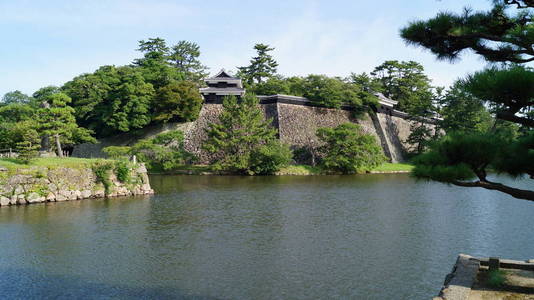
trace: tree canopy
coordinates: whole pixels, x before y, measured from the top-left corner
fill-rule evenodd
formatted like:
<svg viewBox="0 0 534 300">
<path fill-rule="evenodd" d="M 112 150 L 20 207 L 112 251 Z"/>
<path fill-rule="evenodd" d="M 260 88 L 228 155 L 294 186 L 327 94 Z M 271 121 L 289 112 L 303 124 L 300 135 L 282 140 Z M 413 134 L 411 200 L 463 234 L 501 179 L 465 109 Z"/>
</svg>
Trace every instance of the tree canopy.
<svg viewBox="0 0 534 300">
<path fill-rule="evenodd" d="M 273 171 L 273 167 L 264 160 L 268 158 L 271 162 L 276 161 L 280 161 L 284 162 L 284 158 L 280 159 L 272 155 L 273 151 L 260 148 L 265 145 L 272 145 L 278 149 L 282 149 L 274 144 L 276 131 L 271 125 L 272 120 L 266 120 L 262 112 L 258 106 L 258 98 L 252 94 L 247 94 L 240 101 L 234 96 L 225 97 L 223 101 L 223 111 L 219 117 L 219 122 L 210 124 L 207 130 L 208 138 L 202 146 L 208 151 L 214 154 L 217 159 L 212 163 L 215 169 L 230 171 L 245 174 L 252 174 L 267 170 Z M 288 157 L 284 153 L 283 157 Z"/>
<path fill-rule="evenodd" d="M 260 43 L 253 46 L 257 53 L 257 56 L 253 57 L 250 61 L 250 65 L 243 67 L 239 67 L 239 74 L 246 82 L 250 84 L 257 83 L 262 83 L 264 80 L 273 76 L 277 73 L 278 64 L 273 57 L 269 52 L 273 51 L 275 49 L 268 45 Z"/>
<path fill-rule="evenodd" d="M 375 82 L 373 87 L 379 92 L 381 92 L 387 97 L 398 101 L 397 109 L 413 114 L 418 114 L 422 111 L 428 110 L 432 110 L 432 101 L 433 95 L 432 90 L 431 81 L 424 73 L 424 67 L 419 63 L 412 61 L 401 61 L 391 60 L 383 63 L 375 68 L 371 74 Z"/>
<path fill-rule="evenodd" d="M 201 53 L 199 45 L 193 42 L 182 40 L 172 47 L 168 58 L 172 65 L 181 73 L 182 73 L 185 79 L 196 82 L 200 81 L 208 75 L 208 68 L 200 62 L 199 57 Z"/>
<path fill-rule="evenodd" d="M 31 97 L 25 94 L 20 91 L 16 90 L 16 91 L 9 92 L 5 94 L 2 98 L 0 102 L 0 105 L 5 105 L 17 103 L 18 104 L 30 104 L 30 103 L 32 99 Z"/>
<path fill-rule="evenodd" d="M 154 120 L 166 122 L 171 121 L 192 121 L 198 118 L 199 113 L 201 109 L 203 100 L 198 90 L 197 85 L 189 81 L 181 81 L 177 82 L 173 82 L 159 89 L 156 96 L 154 106 Z"/>
<path fill-rule="evenodd" d="M 506 62 L 523 63 L 534 61 L 534 50 L 531 46 L 534 42 L 534 29 L 532 15 L 528 8 L 533 7 L 531 1 L 508 1 L 496 1 L 494 7 L 489 11 L 474 12 L 466 7 L 462 13 L 442 12 L 435 17 L 428 20 L 412 22 L 401 30 L 401 35 L 407 43 L 427 48 L 440 59 L 455 60 L 466 50 L 471 50 L 480 55 L 488 61 L 493 62 Z M 509 14 L 506 10 L 507 6 L 515 4 L 524 9 L 514 14 Z"/>
<path fill-rule="evenodd" d="M 63 88 L 64 92 L 73 99 L 72 106 L 75 110 L 76 117 L 81 125 L 95 131 L 99 137 L 120 132 L 127 132 L 133 129 L 143 128 L 151 122 L 151 103 L 155 93 L 152 84 L 146 82 L 142 74 L 138 69 L 127 66 L 120 67 L 110 66 L 103 66 L 92 74 L 83 74 L 66 83 Z"/>
<path fill-rule="evenodd" d="M 486 132 L 475 131 L 449 134 L 434 144 L 429 151 L 417 158 L 414 174 L 418 177 L 440 181 L 466 187 L 480 187 L 505 193 L 520 199 L 534 200 L 534 192 L 515 188 L 490 180 L 487 175 L 489 167 L 513 176 L 527 175 L 534 179 L 532 169 L 534 148 L 532 107 L 534 103 L 534 70 L 519 64 L 534 61 L 534 27 L 532 21 L 532 1 L 494 1 L 493 10 L 482 12 L 473 12 L 466 8 L 462 14 L 443 12 L 428 20 L 413 22 L 401 30 L 401 35 L 407 43 L 427 48 L 440 59 L 456 60 L 465 50 L 472 50 L 490 62 L 503 62 L 505 66 L 492 66 L 467 77 L 463 85 L 467 97 L 473 97 L 484 101 L 496 118 L 504 121 L 497 122 Z M 510 121 L 523 126 L 520 132 L 515 128 L 505 121 Z M 516 7 L 517 11 L 511 12 L 506 10 L 511 7 Z M 471 102 L 470 110 L 476 109 L 477 105 Z"/>
</svg>

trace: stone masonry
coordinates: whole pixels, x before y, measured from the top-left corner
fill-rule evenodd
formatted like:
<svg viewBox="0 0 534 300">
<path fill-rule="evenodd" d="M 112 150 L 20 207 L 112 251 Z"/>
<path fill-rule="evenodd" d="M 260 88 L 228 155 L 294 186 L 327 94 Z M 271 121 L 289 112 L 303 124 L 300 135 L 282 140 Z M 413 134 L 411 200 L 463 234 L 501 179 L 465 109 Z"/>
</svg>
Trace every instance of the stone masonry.
<svg viewBox="0 0 534 300">
<path fill-rule="evenodd" d="M 404 160 L 404 153 L 412 147 L 406 141 L 410 133 L 411 120 L 401 114 L 396 115 L 386 112 L 367 113 L 355 119 L 349 109 L 335 109 L 312 106 L 305 102 L 285 103 L 281 101 L 275 101 L 266 103 L 260 103 L 260 107 L 264 112 L 266 118 L 272 118 L 272 124 L 278 131 L 278 135 L 282 142 L 287 143 L 294 148 L 312 148 L 317 146 L 318 142 L 315 132 L 319 127 L 334 127 L 347 122 L 357 123 L 368 133 L 372 134 L 382 146 L 385 154 L 391 162 L 400 162 Z M 219 115 L 222 111 L 222 104 L 212 103 L 205 103 L 202 108 L 199 117 L 196 121 L 181 124 L 173 123 L 148 127 L 135 134 L 126 134 L 116 137 L 103 139 L 97 144 L 84 144 L 76 147 L 72 156 L 81 157 L 103 157 L 102 148 L 110 145 L 123 146 L 132 145 L 140 139 L 152 137 L 157 134 L 171 130 L 183 130 L 185 139 L 185 149 L 195 154 L 199 159 L 198 163 L 207 164 L 214 157 L 202 149 L 202 143 L 207 137 L 206 130 L 209 124 L 217 121 Z"/>
</svg>

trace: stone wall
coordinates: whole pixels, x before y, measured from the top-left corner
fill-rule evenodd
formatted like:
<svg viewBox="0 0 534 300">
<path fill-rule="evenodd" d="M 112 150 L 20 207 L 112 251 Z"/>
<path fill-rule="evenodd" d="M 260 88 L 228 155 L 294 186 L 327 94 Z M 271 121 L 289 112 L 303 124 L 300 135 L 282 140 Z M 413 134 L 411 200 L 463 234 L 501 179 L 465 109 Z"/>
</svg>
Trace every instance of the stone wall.
<svg viewBox="0 0 534 300">
<path fill-rule="evenodd" d="M 294 148 L 312 148 L 317 146 L 318 142 L 315 132 L 319 127 L 334 127 L 347 122 L 353 122 L 359 124 L 368 133 L 374 135 L 382 146 L 385 154 L 391 162 L 403 162 L 404 153 L 412 147 L 406 141 L 410 133 L 411 122 L 404 117 L 381 112 L 375 113 L 367 113 L 357 119 L 353 117 L 351 111 L 343 109 L 333 109 L 303 105 L 276 102 L 260 104 L 266 118 L 272 118 L 272 124 L 278 131 L 281 141 L 289 144 Z M 184 132 L 186 150 L 192 152 L 199 158 L 198 163 L 207 164 L 215 157 L 202 149 L 202 143 L 207 138 L 206 129 L 210 123 L 217 122 L 219 115 L 222 111 L 222 104 L 205 103 L 202 108 L 197 121 L 180 124 L 172 123 L 156 126 L 152 126 L 132 134 L 126 134 L 101 140 L 99 144 L 85 144 L 76 147 L 73 156 L 80 157 L 105 157 L 101 150 L 105 146 L 115 145 L 128 146 L 133 144 L 140 139 L 147 138 L 166 131 L 179 129 Z"/>
<path fill-rule="evenodd" d="M 146 168 L 143 164 L 136 164 L 131 167 L 130 172 L 130 179 L 126 182 L 120 182 L 112 170 L 108 172 L 110 185 L 107 190 L 97 177 L 94 171 L 90 168 L 85 167 L 81 168 L 73 168 L 59 167 L 55 168 L 39 167 L 24 168 L 12 171 L 5 169 L 0 169 L 0 206 L 29 204 L 47 202 L 54 202 L 95 198 L 149 194 L 153 193 L 149 181 Z"/>
</svg>

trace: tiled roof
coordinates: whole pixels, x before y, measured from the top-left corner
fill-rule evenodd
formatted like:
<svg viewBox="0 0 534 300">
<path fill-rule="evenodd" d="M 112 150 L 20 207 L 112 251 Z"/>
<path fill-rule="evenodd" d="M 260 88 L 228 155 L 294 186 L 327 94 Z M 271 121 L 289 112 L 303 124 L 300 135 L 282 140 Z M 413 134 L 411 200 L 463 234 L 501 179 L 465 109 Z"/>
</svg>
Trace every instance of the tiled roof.
<svg viewBox="0 0 534 300">
<path fill-rule="evenodd" d="M 206 79 L 207 80 L 221 79 L 230 80 L 240 80 L 240 78 L 233 77 L 228 74 L 224 69 L 220 69 L 222 70 L 214 76 Z"/>
</svg>

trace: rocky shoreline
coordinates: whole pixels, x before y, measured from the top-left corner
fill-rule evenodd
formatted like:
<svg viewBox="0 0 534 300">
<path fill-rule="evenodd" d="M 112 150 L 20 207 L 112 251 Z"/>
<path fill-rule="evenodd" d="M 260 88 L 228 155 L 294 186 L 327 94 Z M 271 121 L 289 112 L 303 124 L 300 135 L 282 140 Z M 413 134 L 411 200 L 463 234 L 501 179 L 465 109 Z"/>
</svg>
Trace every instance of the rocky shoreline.
<svg viewBox="0 0 534 300">
<path fill-rule="evenodd" d="M 69 201 L 96 198 L 153 194 L 154 192 L 150 185 L 146 168 L 142 163 L 130 167 L 128 180 L 121 181 L 113 171 L 106 172 L 106 178 L 100 178 L 93 169 L 86 167 L 76 168 L 60 167 L 56 168 L 38 167 L 17 170 L 13 173 L 4 168 L 0 168 L 0 206 L 23 205 L 37 203 Z"/>
</svg>

